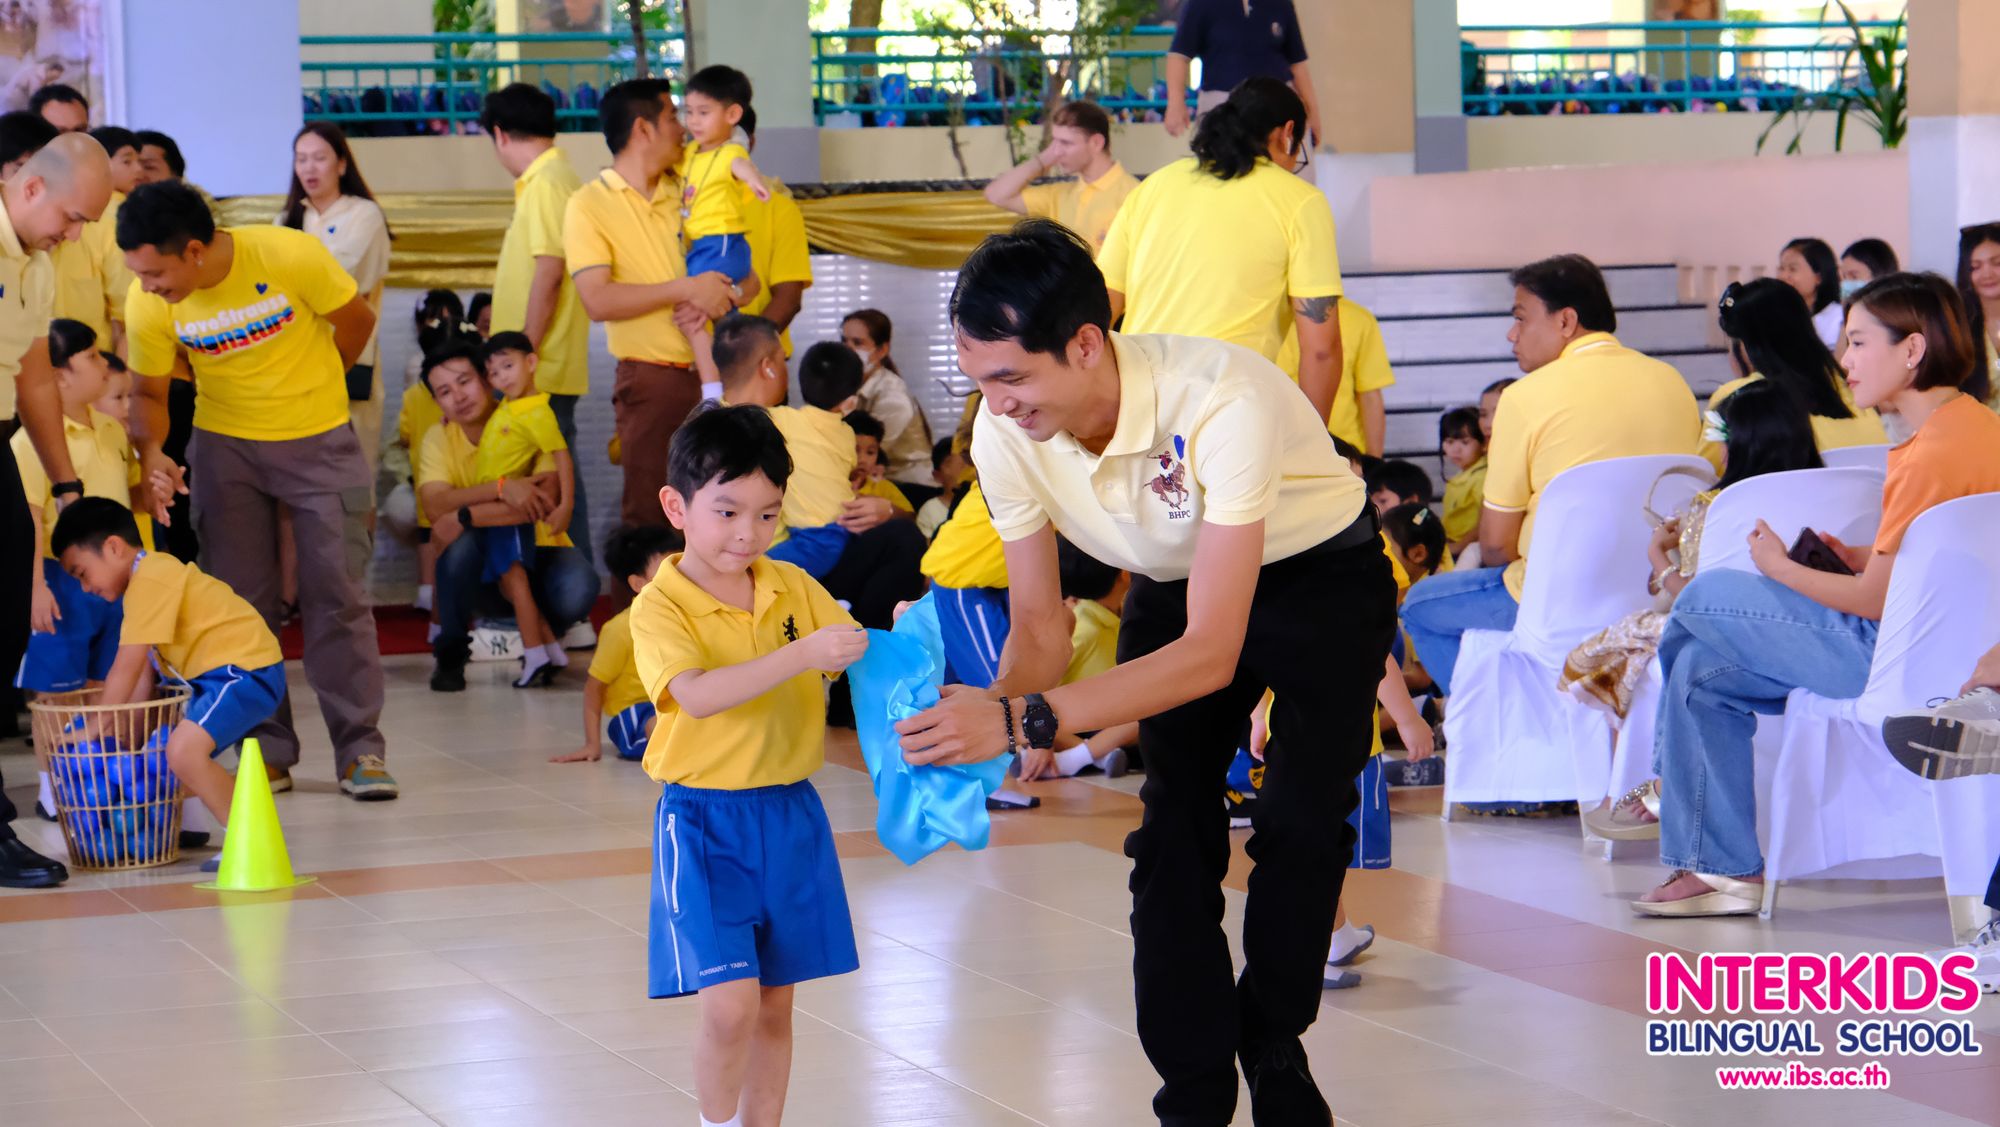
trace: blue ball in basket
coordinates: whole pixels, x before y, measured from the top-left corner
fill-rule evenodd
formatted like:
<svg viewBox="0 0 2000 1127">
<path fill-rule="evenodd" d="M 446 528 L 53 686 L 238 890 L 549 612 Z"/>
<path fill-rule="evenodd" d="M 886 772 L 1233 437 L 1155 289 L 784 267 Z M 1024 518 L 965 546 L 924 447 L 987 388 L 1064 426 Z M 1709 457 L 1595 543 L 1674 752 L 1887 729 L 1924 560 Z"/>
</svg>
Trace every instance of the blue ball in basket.
<svg viewBox="0 0 2000 1127">
<path fill-rule="evenodd" d="M 67 749 L 75 754 L 58 756 L 55 771 L 59 788 L 59 798 L 66 799 L 69 805 L 81 808 L 103 808 L 112 805 L 115 799 L 115 785 L 107 758 L 98 753 L 116 751 L 115 741 L 86 741 Z"/>
</svg>

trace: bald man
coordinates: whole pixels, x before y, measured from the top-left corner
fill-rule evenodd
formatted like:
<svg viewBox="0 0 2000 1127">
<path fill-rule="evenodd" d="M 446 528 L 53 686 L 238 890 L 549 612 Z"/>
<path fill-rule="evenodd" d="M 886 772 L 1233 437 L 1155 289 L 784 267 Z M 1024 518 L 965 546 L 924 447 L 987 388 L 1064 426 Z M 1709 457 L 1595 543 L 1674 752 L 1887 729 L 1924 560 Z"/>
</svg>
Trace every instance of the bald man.
<svg viewBox="0 0 2000 1127">
<path fill-rule="evenodd" d="M 60 503 L 65 505 L 83 494 L 65 443 L 61 408 L 46 338 L 53 305 L 54 271 L 46 252 L 63 242 L 79 238 L 85 224 L 102 216 L 111 195 L 109 162 L 100 144 L 81 133 L 55 138 L 0 186 L 0 421 L 0 436 L 13 433 L 16 407 Z M 33 560 L 15 547 L 33 542 L 33 526 L 14 459 L 0 458 L 0 575 L 0 670 L 17 668 L 27 640 Z M 31 850 L 15 836 L 10 824 L 17 812 L 0 789 L 0 887 L 37 888 L 56 886 L 68 878 L 65 866 Z M 3 722 L 10 727 L 15 721 L 10 701 Z"/>
</svg>

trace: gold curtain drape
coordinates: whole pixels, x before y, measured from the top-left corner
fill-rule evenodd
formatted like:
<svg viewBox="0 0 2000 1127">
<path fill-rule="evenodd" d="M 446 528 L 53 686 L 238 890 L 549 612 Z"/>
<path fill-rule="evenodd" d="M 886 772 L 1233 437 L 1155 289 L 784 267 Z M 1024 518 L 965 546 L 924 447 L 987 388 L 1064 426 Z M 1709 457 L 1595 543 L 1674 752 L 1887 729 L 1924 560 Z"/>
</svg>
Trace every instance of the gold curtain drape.
<svg viewBox="0 0 2000 1127">
<path fill-rule="evenodd" d="M 932 269 L 955 269 L 985 235 L 1006 229 L 1017 218 L 987 203 L 977 191 L 855 193 L 798 200 L 810 244 L 816 249 L 900 265 Z M 513 193 L 496 191 L 458 191 L 435 193 L 385 193 L 378 197 L 394 236 L 387 286 L 394 288 L 482 289 L 490 286 L 501 240 L 512 213 Z M 218 205 L 224 223 L 240 225 L 272 222 L 283 200 L 276 196 L 241 196 L 225 199 Z"/>
</svg>

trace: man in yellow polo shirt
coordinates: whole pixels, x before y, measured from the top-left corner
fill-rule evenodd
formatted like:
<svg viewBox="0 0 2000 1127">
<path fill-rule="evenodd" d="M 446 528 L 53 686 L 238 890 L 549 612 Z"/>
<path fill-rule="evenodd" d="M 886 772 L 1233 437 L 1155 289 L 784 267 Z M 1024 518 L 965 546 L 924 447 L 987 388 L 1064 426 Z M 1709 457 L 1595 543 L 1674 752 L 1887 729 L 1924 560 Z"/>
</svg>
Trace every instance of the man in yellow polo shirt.
<svg viewBox="0 0 2000 1127">
<path fill-rule="evenodd" d="M 1343 362 L 1328 422 L 1328 431 L 1364 452 L 1377 457 L 1385 456 L 1386 412 L 1382 391 L 1396 383 L 1377 319 L 1370 310 L 1349 299 L 1339 301 L 1337 311 Z M 1275 363 L 1295 379 L 1298 375 L 1299 350 L 1295 330 L 1288 326 L 1284 346 Z"/>
<path fill-rule="evenodd" d="M 1038 773 L 1059 738 L 1136 721 L 1147 771 L 1142 824 L 1129 838 L 1138 1035 L 1163 1081 L 1152 1107 L 1162 1122 L 1227 1123 L 1234 1117 L 1240 1059 L 1258 1123 L 1332 1124 L 1298 1041 L 1317 1016 L 1336 907 L 1355 834 L 1346 824 L 1370 747 L 1375 695 L 1395 628 L 1393 581 L 1364 485 L 1336 452 L 1321 417 L 1275 365 L 1245 350 L 1195 336 L 1110 334 L 1111 299 L 1085 243 L 1062 226 L 1036 219 L 987 240 L 964 263 L 950 305 L 961 369 L 977 382 L 987 408 L 974 425 L 973 456 L 1007 565 L 1012 625 L 991 690 L 953 692 L 927 712 L 896 725 L 911 762 L 963 763 L 1024 751 L 1023 774 Z M 1226 957 L 1219 908 L 1230 852 L 1222 792 L 1251 710 L 1267 688 L 1276 692 L 1271 755 L 1256 815 L 1243 948 L 1249 954 L 1240 989 Z M 1133 573 L 1113 669 L 1063 686 L 1073 636 L 1059 581 L 1057 530 L 1085 555 Z"/>
<path fill-rule="evenodd" d="M 1092 102 L 1076 101 L 1063 104 L 1053 115 L 1048 146 L 1007 173 L 992 180 L 983 191 L 986 199 L 995 206 L 1026 216 L 1053 219 L 1083 236 L 1095 251 L 1101 248 L 1120 207 L 1140 182 L 1110 156 L 1111 121 L 1103 109 Z M 1055 171 L 1075 178 L 1039 186 L 1031 182 Z"/>
<path fill-rule="evenodd" d="M 747 295 L 719 272 L 687 277 L 682 242 L 679 186 L 668 173 L 682 153 L 685 137 L 666 79 L 635 79 L 607 88 L 600 103 L 600 119 L 613 164 L 570 196 L 564 219 L 564 260 L 588 318 L 606 324 L 607 346 L 616 360 L 613 404 L 624 476 L 620 518 L 625 525 L 662 525 L 666 521 L 657 496 L 665 483 L 667 450 L 673 433 L 704 396 L 689 341 L 675 321 L 675 308 L 685 302 L 710 319 L 720 317 Z"/>
<path fill-rule="evenodd" d="M 384 763 L 385 744 L 379 727 L 384 685 L 374 619 L 361 583 L 366 516 L 372 508 L 372 477 L 350 420 L 345 376 L 369 342 L 377 318 L 355 281 L 317 238 L 280 225 L 217 228 L 200 194 L 181 181 L 164 181 L 137 188 L 119 212 L 117 238 L 136 279 L 126 307 L 137 441 L 155 494 L 155 517 L 166 521 L 165 494 L 188 491 L 184 470 L 164 454 L 170 378 L 191 372 L 197 389 L 189 461 L 196 470 L 190 500 L 203 547 L 203 569 L 241 594 L 277 633 L 280 609 L 278 505 L 290 507 L 306 645 L 303 662 L 331 736 L 342 791 L 361 800 L 396 798 L 397 788 Z M 287 790 L 300 748 L 288 700 L 256 730 L 275 788 Z"/>
<path fill-rule="evenodd" d="M 1517 619 L 1538 498 L 1557 475 L 1577 465 L 1620 457 L 1697 453 L 1702 427 L 1700 410 L 1686 381 L 1672 366 L 1622 346 L 1613 335 L 1617 317 L 1600 271 L 1588 258 L 1564 254 L 1520 267 L 1510 276 L 1516 292 L 1509 340 L 1525 376 L 1506 390 L 1494 419 L 1480 530 L 1482 567 L 1434 575 L 1415 584 L 1402 603 L 1402 619 L 1423 665 L 1443 693 L 1449 693 L 1462 636 L 1468 629 L 1510 630 Z"/>
</svg>

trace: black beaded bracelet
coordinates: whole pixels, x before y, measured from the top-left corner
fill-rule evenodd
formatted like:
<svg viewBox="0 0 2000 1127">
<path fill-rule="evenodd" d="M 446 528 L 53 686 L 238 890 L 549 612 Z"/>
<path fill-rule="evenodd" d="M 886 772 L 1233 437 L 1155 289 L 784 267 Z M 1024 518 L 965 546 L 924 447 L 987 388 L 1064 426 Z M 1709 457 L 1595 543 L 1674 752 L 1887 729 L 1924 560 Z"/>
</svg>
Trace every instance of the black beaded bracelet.
<svg viewBox="0 0 2000 1127">
<path fill-rule="evenodd" d="M 1003 696 L 1000 700 L 1006 725 L 1007 749 L 1010 754 L 1017 752 L 1017 741 L 1011 703 L 1007 697 Z"/>
</svg>

